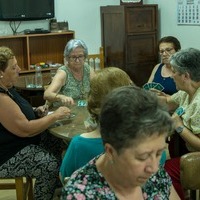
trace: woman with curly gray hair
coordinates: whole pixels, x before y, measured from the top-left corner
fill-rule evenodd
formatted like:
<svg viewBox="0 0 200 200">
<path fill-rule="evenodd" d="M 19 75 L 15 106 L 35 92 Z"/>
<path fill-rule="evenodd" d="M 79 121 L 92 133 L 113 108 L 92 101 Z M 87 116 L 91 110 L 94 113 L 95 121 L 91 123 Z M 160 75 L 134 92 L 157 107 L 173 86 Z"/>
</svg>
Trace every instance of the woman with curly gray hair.
<svg viewBox="0 0 200 200">
<path fill-rule="evenodd" d="M 188 48 L 180 51 L 171 56 L 170 63 L 172 67 L 172 77 L 175 81 L 176 87 L 179 91 L 173 95 L 163 98 L 169 107 L 169 111 L 175 111 L 172 117 L 174 121 L 176 131 L 174 133 L 171 137 L 169 145 L 171 147 L 175 138 L 180 140 L 179 142 L 181 146 L 179 155 L 173 155 L 175 149 L 169 148 L 171 157 L 172 159 L 168 160 L 165 165 L 165 168 L 171 177 L 175 188 L 179 194 L 179 196 L 184 200 L 184 192 L 181 186 L 180 181 L 180 156 L 188 152 L 200 151 L 200 101 L 200 50 L 192 48 Z"/>
</svg>

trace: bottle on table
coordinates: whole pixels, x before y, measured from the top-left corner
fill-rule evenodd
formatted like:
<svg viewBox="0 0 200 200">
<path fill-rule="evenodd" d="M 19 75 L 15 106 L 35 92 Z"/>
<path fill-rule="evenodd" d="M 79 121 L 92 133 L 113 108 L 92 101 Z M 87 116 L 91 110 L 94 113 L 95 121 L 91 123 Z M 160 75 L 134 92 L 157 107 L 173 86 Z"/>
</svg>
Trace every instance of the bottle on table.
<svg viewBox="0 0 200 200">
<path fill-rule="evenodd" d="M 38 88 L 42 88 L 43 86 L 42 74 L 41 67 L 40 66 L 36 66 L 35 71 L 35 87 Z"/>
</svg>

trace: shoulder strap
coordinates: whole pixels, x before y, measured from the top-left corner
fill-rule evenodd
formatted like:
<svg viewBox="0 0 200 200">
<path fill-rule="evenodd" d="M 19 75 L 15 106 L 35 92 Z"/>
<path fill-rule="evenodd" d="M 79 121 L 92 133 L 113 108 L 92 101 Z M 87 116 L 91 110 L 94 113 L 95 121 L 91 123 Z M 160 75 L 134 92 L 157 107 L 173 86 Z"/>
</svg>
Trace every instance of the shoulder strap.
<svg viewBox="0 0 200 200">
<path fill-rule="evenodd" d="M 6 91 L 6 90 L 0 87 L 0 93 L 4 93 L 8 95 L 8 96 L 14 100 L 14 96 L 9 92 L 9 90 Z"/>
<path fill-rule="evenodd" d="M 0 93 L 6 93 L 6 91 L 2 88 L 0 86 Z"/>
</svg>

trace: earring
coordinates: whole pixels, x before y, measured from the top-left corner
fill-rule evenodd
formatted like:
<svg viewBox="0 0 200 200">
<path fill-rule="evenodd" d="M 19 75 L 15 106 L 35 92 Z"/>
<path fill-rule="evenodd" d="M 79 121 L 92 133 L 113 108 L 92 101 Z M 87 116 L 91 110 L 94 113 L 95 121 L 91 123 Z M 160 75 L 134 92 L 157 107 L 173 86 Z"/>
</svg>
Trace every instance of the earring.
<svg viewBox="0 0 200 200">
<path fill-rule="evenodd" d="M 1 75 L 0 78 L 3 78 L 3 75 Z"/>
</svg>

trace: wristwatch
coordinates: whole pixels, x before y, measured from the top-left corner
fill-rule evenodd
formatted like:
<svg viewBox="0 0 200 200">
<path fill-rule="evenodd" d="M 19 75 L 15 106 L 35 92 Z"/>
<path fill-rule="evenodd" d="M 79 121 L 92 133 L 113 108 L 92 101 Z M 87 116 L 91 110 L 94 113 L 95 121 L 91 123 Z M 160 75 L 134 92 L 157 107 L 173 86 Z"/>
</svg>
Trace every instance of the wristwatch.
<svg viewBox="0 0 200 200">
<path fill-rule="evenodd" d="M 184 128 L 184 126 L 180 126 L 176 128 L 175 131 L 179 134 L 181 134 Z"/>
</svg>

